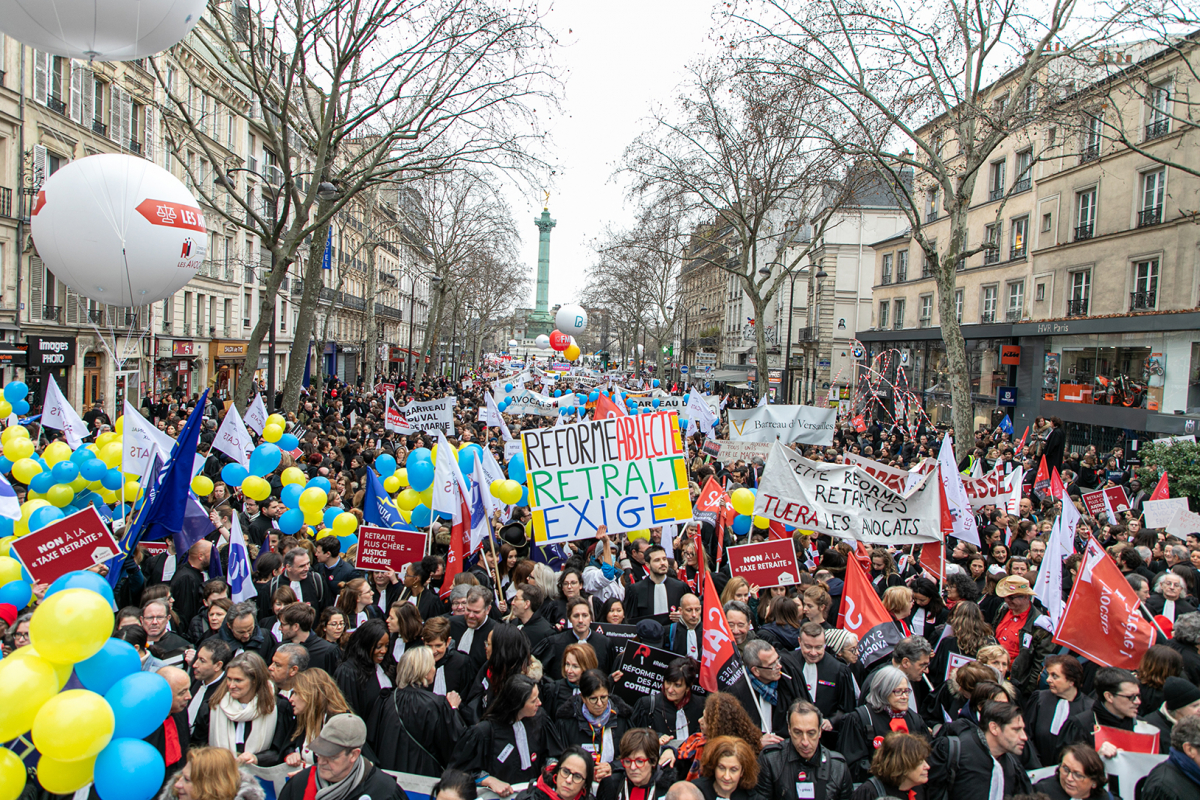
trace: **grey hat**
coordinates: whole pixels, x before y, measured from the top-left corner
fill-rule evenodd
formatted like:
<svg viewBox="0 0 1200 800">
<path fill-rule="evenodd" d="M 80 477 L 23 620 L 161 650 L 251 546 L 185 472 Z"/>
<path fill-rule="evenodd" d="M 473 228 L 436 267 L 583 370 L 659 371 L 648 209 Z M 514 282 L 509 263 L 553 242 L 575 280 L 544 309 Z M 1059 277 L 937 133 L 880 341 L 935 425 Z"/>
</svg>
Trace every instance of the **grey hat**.
<svg viewBox="0 0 1200 800">
<path fill-rule="evenodd" d="M 310 749 L 316 755 L 329 758 L 337 756 L 347 750 L 360 748 L 364 745 L 367 733 L 365 724 L 362 719 L 352 713 L 344 713 L 330 717 L 324 724 L 318 737 L 311 742 Z"/>
</svg>

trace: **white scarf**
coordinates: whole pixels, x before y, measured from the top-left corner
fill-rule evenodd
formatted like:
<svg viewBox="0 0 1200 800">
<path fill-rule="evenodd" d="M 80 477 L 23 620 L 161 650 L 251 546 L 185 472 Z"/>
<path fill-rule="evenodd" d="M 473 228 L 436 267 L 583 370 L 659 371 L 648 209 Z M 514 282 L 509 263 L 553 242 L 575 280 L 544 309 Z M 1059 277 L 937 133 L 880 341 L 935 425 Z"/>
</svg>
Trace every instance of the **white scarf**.
<svg viewBox="0 0 1200 800">
<path fill-rule="evenodd" d="M 1175 621 L 1175 600 L 1165 599 L 1163 606 L 1162 615 L 1164 616 L 1173 622 Z"/>
<path fill-rule="evenodd" d="M 1005 784 L 1003 770 L 1000 761 L 993 757 L 992 762 L 992 768 L 988 796 L 988 800 L 1003 800 L 1005 793 Z"/>
<path fill-rule="evenodd" d="M 436 669 L 434 683 L 432 688 L 432 692 L 437 695 L 446 696 L 447 692 L 445 677 L 445 666 L 438 666 Z"/>
<path fill-rule="evenodd" d="M 376 664 L 376 678 L 379 685 L 380 689 L 387 689 L 392 688 L 393 684 L 384 671 L 381 665 Z"/>
<path fill-rule="evenodd" d="M 398 637 L 393 647 L 392 654 L 394 659 L 398 662 L 406 649 L 406 642 L 400 637 Z"/>
<path fill-rule="evenodd" d="M 163 570 L 163 582 L 169 582 L 176 572 L 177 568 L 177 556 L 174 554 L 168 553 L 164 561 Z"/>
<path fill-rule="evenodd" d="M 684 709 L 677 709 L 675 722 L 676 734 L 676 738 L 683 740 L 687 739 L 689 734 L 687 717 Z"/>
<path fill-rule="evenodd" d="M 475 628 L 467 627 L 459 641 L 456 649 L 460 652 L 468 654 L 470 653 L 475 633 Z"/>
<path fill-rule="evenodd" d="M 226 694 L 210 716 L 209 727 L 209 745 L 237 753 L 237 725 L 250 723 L 250 732 L 245 738 L 245 744 L 242 752 L 254 754 L 268 749 L 273 739 L 277 718 L 277 707 L 271 711 L 269 715 L 262 716 L 258 714 L 257 701 L 252 704 L 245 704 L 233 699 L 231 695 Z"/>
<path fill-rule="evenodd" d="M 911 627 L 915 635 L 920 635 L 924 636 L 925 631 L 926 613 L 925 608 L 918 608 L 912 617 L 911 623 Z"/>
<path fill-rule="evenodd" d="M 652 582 L 653 586 L 653 609 L 652 614 L 659 615 L 668 613 L 668 600 L 665 580 L 657 583 Z"/>
<path fill-rule="evenodd" d="M 1057 737 L 1063 725 L 1070 715 L 1070 708 L 1069 701 L 1063 698 L 1059 698 L 1056 705 L 1055 710 L 1050 726 L 1050 732 Z"/>
<path fill-rule="evenodd" d="M 809 701 L 815 703 L 818 675 L 817 665 L 806 662 L 802 669 L 802 676 L 809 695 Z"/>
<path fill-rule="evenodd" d="M 521 769 L 526 770 L 530 768 L 531 764 L 531 758 L 526 730 L 523 721 L 517 721 L 513 725 L 514 738 L 521 762 Z"/>
</svg>

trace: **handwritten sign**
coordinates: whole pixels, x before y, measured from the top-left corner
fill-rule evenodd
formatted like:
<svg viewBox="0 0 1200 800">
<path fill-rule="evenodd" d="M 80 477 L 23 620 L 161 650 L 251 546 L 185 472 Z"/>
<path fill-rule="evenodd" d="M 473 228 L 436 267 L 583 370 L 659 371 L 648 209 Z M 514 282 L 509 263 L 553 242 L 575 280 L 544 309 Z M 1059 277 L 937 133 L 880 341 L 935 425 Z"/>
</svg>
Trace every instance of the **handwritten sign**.
<svg viewBox="0 0 1200 800">
<path fill-rule="evenodd" d="M 799 584 L 799 573 L 794 546 L 791 539 L 784 540 L 772 540 L 727 548 L 732 576 L 744 577 L 750 584 L 765 588 L 780 586 L 793 586 Z"/>
<path fill-rule="evenodd" d="M 1148 500 L 1142 503 L 1145 527 L 1152 528 L 1163 528 L 1172 522 L 1180 511 L 1190 511 L 1187 497 L 1158 500 Z"/>
<path fill-rule="evenodd" d="M 1200 532 L 1200 515 L 1190 511 L 1181 509 L 1172 520 L 1165 528 L 1166 534 L 1178 536 L 1182 539 L 1191 533 Z"/>
<path fill-rule="evenodd" d="M 719 448 L 719 460 L 728 463 L 736 461 L 750 461 L 755 458 L 765 459 L 769 453 L 772 445 L 768 442 L 736 441 L 718 440 Z M 705 442 L 707 446 L 711 442 Z"/>
<path fill-rule="evenodd" d="M 358 528 L 359 539 L 355 564 L 356 569 L 375 571 L 385 571 L 389 569 L 399 572 L 408 564 L 420 560 L 426 553 L 426 532 L 409 531 L 363 525 Z"/>
<path fill-rule="evenodd" d="M 49 584 L 64 574 L 104 563 L 119 552 L 119 546 L 109 529 L 94 507 L 89 507 L 13 541 L 11 547 L 28 570 L 36 582 Z"/>
<path fill-rule="evenodd" d="M 599 526 L 606 525 L 612 534 L 692 520 L 692 507 L 688 491 L 687 458 L 675 412 L 658 412 L 649 414 L 585 421 L 521 432 L 527 472 L 535 542 L 539 544 L 594 537 Z"/>
</svg>

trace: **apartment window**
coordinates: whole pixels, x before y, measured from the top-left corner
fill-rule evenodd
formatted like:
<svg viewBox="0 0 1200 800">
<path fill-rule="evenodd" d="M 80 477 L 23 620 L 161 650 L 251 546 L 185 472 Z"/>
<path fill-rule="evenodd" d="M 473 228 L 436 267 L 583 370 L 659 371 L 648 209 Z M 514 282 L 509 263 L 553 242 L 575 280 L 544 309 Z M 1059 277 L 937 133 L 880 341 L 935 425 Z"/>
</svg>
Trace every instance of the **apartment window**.
<svg viewBox="0 0 1200 800">
<path fill-rule="evenodd" d="M 1013 192 L 1021 192 L 1029 190 L 1031 186 L 1032 150 L 1027 149 L 1016 153 L 1016 162 L 1017 176 L 1013 188 Z"/>
<path fill-rule="evenodd" d="M 1070 293 L 1067 312 L 1067 316 L 1086 316 L 1089 312 L 1090 284 L 1090 270 L 1083 270 L 1070 273 Z"/>
<path fill-rule="evenodd" d="M 989 193 L 989 200 L 997 200 L 1004 196 L 1006 183 L 1006 160 L 993 162 L 990 166 Z"/>
<path fill-rule="evenodd" d="M 904 315 L 906 303 L 904 299 L 897 298 L 893 302 L 893 328 L 897 330 L 904 328 Z"/>
<path fill-rule="evenodd" d="M 1019 281 L 1008 284 L 1008 301 L 1006 317 L 1008 322 L 1015 322 L 1020 320 L 1023 316 L 1024 288 L 1024 281 Z"/>
<path fill-rule="evenodd" d="M 1131 295 L 1130 310 L 1150 310 L 1156 308 L 1157 290 L 1157 283 L 1159 275 L 1159 259 L 1148 259 L 1134 263 L 1134 291 Z"/>
<path fill-rule="evenodd" d="M 932 277 L 934 273 L 934 264 L 927 252 L 922 251 L 922 277 Z M 936 253 L 936 239 L 930 242 L 930 250 Z"/>
<path fill-rule="evenodd" d="M 1045 299 L 1045 288 L 1046 284 L 1043 282 L 1039 282 L 1036 284 L 1035 297 L 1037 302 L 1043 302 Z"/>
<path fill-rule="evenodd" d="M 932 315 L 932 295 L 922 295 L 919 300 L 920 304 L 919 325 L 922 328 L 930 327 Z"/>
<path fill-rule="evenodd" d="M 1091 239 L 1095 234 L 1097 190 L 1093 188 L 1076 193 L 1076 220 L 1075 241 Z"/>
<path fill-rule="evenodd" d="M 901 250 L 897 255 L 896 279 L 898 283 L 903 282 L 907 280 L 908 264 L 908 250 Z"/>
<path fill-rule="evenodd" d="M 1022 109 L 1025 113 L 1031 113 L 1036 109 L 1037 95 L 1036 85 L 1030 84 L 1023 90 L 1021 103 Z"/>
<path fill-rule="evenodd" d="M 1170 126 L 1169 110 L 1170 96 L 1169 86 L 1151 86 L 1149 93 L 1149 104 L 1145 134 L 1147 140 L 1157 138 L 1165 135 L 1169 132 Z"/>
<path fill-rule="evenodd" d="M 881 301 L 879 309 L 879 328 L 882 330 L 888 328 L 889 316 L 889 301 Z"/>
<path fill-rule="evenodd" d="M 1047 147 L 1052 148 L 1056 145 L 1057 133 L 1057 126 L 1053 126 L 1048 129 L 1047 136 Z"/>
<path fill-rule="evenodd" d="M 1141 207 L 1138 218 L 1138 227 L 1142 227 L 1159 224 L 1163 218 L 1163 208 L 1165 184 L 1165 169 L 1158 169 L 1142 174 L 1142 192 Z"/>
<path fill-rule="evenodd" d="M 1085 117 L 1080 160 L 1084 162 L 1098 158 L 1102 139 L 1102 130 L 1103 122 L 1102 117 L 1097 114 L 1089 114 Z"/>
<path fill-rule="evenodd" d="M 1052 229 L 1052 213 L 1044 213 L 1042 217 L 1042 232 L 1050 232 Z"/>
<path fill-rule="evenodd" d="M 892 278 L 893 254 L 889 253 L 883 256 L 881 283 L 884 285 L 888 285 L 892 283 Z"/>
<path fill-rule="evenodd" d="M 981 322 L 986 324 L 995 322 L 998 287 L 993 285 L 993 286 L 984 287 L 982 291 L 981 316 Z"/>
<path fill-rule="evenodd" d="M 987 247 L 984 251 L 984 264 L 994 264 L 999 262 L 1000 258 L 1000 246 L 1002 238 L 1002 223 L 998 222 L 985 227 L 985 243 Z"/>
<path fill-rule="evenodd" d="M 1022 216 L 1012 219 L 1011 224 L 1010 255 L 1010 260 L 1013 260 L 1025 257 L 1027 244 L 1029 216 Z"/>
<path fill-rule="evenodd" d="M 937 219 L 938 215 L 938 190 L 932 190 L 927 193 L 926 214 L 926 221 L 931 222 Z"/>
<path fill-rule="evenodd" d="M 964 297 L 964 293 L 962 289 L 958 289 L 955 293 L 955 306 L 956 320 L 961 324 L 963 316 Z"/>
</svg>

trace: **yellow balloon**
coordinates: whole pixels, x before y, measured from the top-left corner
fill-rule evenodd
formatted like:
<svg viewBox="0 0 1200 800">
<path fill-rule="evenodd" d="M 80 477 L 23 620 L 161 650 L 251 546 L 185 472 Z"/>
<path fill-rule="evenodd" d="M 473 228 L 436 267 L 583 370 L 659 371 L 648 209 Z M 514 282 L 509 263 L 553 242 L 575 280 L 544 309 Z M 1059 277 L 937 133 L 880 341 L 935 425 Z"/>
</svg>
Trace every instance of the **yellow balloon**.
<svg viewBox="0 0 1200 800">
<path fill-rule="evenodd" d="M 323 522 L 323 515 L 321 510 L 310 512 L 303 512 L 304 516 L 304 520 L 307 525 L 314 526 Z"/>
<path fill-rule="evenodd" d="M 0 716 L 0 736 L 6 742 L 26 732 L 32 727 L 39 708 L 59 691 L 58 677 L 53 664 L 38 656 L 15 657 L 23 648 L 19 648 L 13 655 L 0 661 L 0 704 L 4 709 L 4 714 Z"/>
<path fill-rule="evenodd" d="M 74 499 L 75 492 L 69 484 L 55 484 L 50 488 L 46 494 L 46 499 L 54 506 L 58 508 L 63 508 L 69 505 Z"/>
<path fill-rule="evenodd" d="M 121 442 L 114 440 L 104 445 L 101 449 L 100 458 L 109 468 L 115 468 L 121 464 L 123 453 L 123 448 Z"/>
<path fill-rule="evenodd" d="M 21 505 L 21 509 L 22 515 L 19 521 L 27 524 L 32 513 L 39 508 L 50 506 L 49 502 L 43 499 L 29 499 Z"/>
<path fill-rule="evenodd" d="M 580 348 L 574 344 L 570 344 L 563 352 L 564 357 L 569 361 L 575 361 L 581 354 Z"/>
<path fill-rule="evenodd" d="M 58 663 L 45 659 L 56 671 L 59 691 L 63 688 L 73 673 L 74 665 L 69 663 Z M 41 655 L 34 646 L 26 646 L 16 650 L 9 658 L 34 657 L 41 657 Z"/>
<path fill-rule="evenodd" d="M 399 485 L 403 487 L 410 486 L 406 468 L 400 468 L 393 474 L 399 481 Z"/>
<path fill-rule="evenodd" d="M 419 493 L 422 503 L 432 509 L 432 485 L 425 490 Z"/>
<path fill-rule="evenodd" d="M 411 521 L 412 511 L 401 508 L 400 507 L 399 512 L 402 518 L 406 523 Z"/>
<path fill-rule="evenodd" d="M 27 438 L 21 437 L 13 437 L 3 446 L 3 452 L 5 457 L 14 462 L 29 458 L 34 452 L 35 448 L 34 443 Z"/>
<path fill-rule="evenodd" d="M 12 414 L 13 410 L 11 404 L 5 400 L 0 400 L 0 417 L 6 418 Z"/>
<path fill-rule="evenodd" d="M 401 491 L 397 497 L 397 504 L 401 510 L 411 511 L 421 502 L 421 495 L 409 486 Z"/>
<path fill-rule="evenodd" d="M 752 519 L 753 526 L 760 529 L 765 529 L 769 527 L 771 521 L 767 518 L 759 515 L 754 515 Z"/>
<path fill-rule="evenodd" d="M 5 444 L 12 438 L 31 438 L 28 431 L 24 426 L 16 425 L 5 428 L 0 434 L 0 443 Z"/>
<path fill-rule="evenodd" d="M 318 541 L 327 537 L 334 536 L 334 532 L 329 529 L 323 529 L 316 534 L 314 538 Z"/>
<path fill-rule="evenodd" d="M 270 495 L 271 490 L 270 483 L 263 478 L 258 476 L 249 476 L 243 480 L 241 487 L 244 494 L 254 500 L 260 502 L 267 499 Z"/>
<path fill-rule="evenodd" d="M 55 441 L 46 446 L 41 456 L 51 468 L 58 463 L 70 459 L 73 452 L 68 444 L 62 441 Z"/>
<path fill-rule="evenodd" d="M 89 481 L 81 475 L 78 476 L 69 484 L 73 490 L 77 493 L 85 488 L 89 485 Z"/>
<path fill-rule="evenodd" d="M 101 487 L 93 489 L 99 494 L 101 498 L 106 504 L 111 505 L 117 502 L 118 498 L 116 491 Z"/>
<path fill-rule="evenodd" d="M 731 503 L 738 514 L 745 515 L 751 515 L 753 512 L 755 497 L 754 493 L 744 488 L 739 488 L 732 493 L 730 497 Z"/>
<path fill-rule="evenodd" d="M 115 432 L 119 434 L 123 434 L 124 422 L 125 418 L 123 414 L 122 416 L 118 417 L 115 423 L 114 428 Z"/>
<path fill-rule="evenodd" d="M 38 762 L 37 776 L 39 784 L 50 793 L 59 794 L 70 794 L 84 787 L 93 780 L 95 756 L 73 761 L 60 761 L 43 755 Z"/>
<path fill-rule="evenodd" d="M 266 425 L 276 425 L 281 428 L 286 428 L 286 419 L 281 415 L 276 413 L 268 416 L 265 422 Z"/>
<path fill-rule="evenodd" d="M 102 648 L 113 630 L 114 614 L 107 600 L 99 594 L 87 589 L 74 588 L 57 592 L 44 600 L 35 611 L 30 623 L 31 644 L 48 660 L 63 664 L 72 664 L 88 659 Z"/>
<path fill-rule="evenodd" d="M 101 450 L 109 443 L 117 437 L 116 433 L 110 431 L 101 434 L 97 436 L 95 441 L 96 447 Z"/>
<path fill-rule="evenodd" d="M 45 497 L 43 494 L 31 489 L 27 490 L 27 499 L 44 499 Z"/>
<path fill-rule="evenodd" d="M 15 559 L 6 555 L 0 557 L 0 586 L 4 585 L 12 581 L 21 579 L 21 564 Z"/>
<path fill-rule="evenodd" d="M 630 542 L 644 539 L 648 541 L 651 535 L 649 529 L 642 529 L 640 530 L 630 531 L 626 533 L 626 535 Z"/>
<path fill-rule="evenodd" d="M 202 475 L 197 475 L 192 479 L 191 484 L 192 491 L 198 496 L 204 497 L 212 493 L 214 489 L 214 485 L 212 480 L 206 476 Z"/>
<path fill-rule="evenodd" d="M 358 524 L 357 518 L 354 514 L 347 512 L 343 512 L 334 518 L 332 527 L 335 534 L 339 536 L 344 536 L 352 534 L 357 530 Z"/>
<path fill-rule="evenodd" d="M 297 484 L 302 485 L 307 482 L 307 477 L 303 471 L 296 467 L 289 467 L 281 473 L 281 484 L 285 486 Z"/>
<path fill-rule="evenodd" d="M 385 489 L 389 494 L 393 494 L 400 490 L 401 486 L 400 480 L 395 474 L 384 479 L 383 483 Z"/>
<path fill-rule="evenodd" d="M 491 492 L 492 496 L 498 499 L 502 499 L 502 494 L 504 483 L 504 479 L 498 479 L 491 482 L 489 486 L 489 491 Z"/>
<path fill-rule="evenodd" d="M 110 742 L 115 726 L 115 719 L 112 709 L 103 696 L 91 691 L 79 689 L 61 692 L 43 704 L 33 723 L 32 736 L 34 744 L 43 755 L 62 761 L 76 761 L 96 756 Z"/>
<path fill-rule="evenodd" d="M 269 424 L 264 427 L 262 434 L 262 438 L 267 442 L 272 443 L 278 442 L 284 432 L 283 428 L 281 426 L 273 424 Z"/>
<path fill-rule="evenodd" d="M 16 538 L 15 536 L 7 536 L 0 539 L 0 556 L 6 557 L 10 554 L 11 544 Z"/>
<path fill-rule="evenodd" d="M 503 491 L 504 493 L 501 498 L 507 505 L 513 505 L 520 501 L 523 491 L 521 484 L 514 480 L 508 479 L 504 481 Z"/>
<path fill-rule="evenodd" d="M 327 495 L 325 491 L 318 487 L 309 487 L 302 492 L 298 501 L 298 507 L 307 514 L 319 512 L 325 507 L 327 500 Z"/>
<path fill-rule="evenodd" d="M 123 498 L 125 502 L 134 502 L 141 496 L 142 488 L 136 479 L 125 482 L 123 489 Z"/>
<path fill-rule="evenodd" d="M 6 749 L 0 749 L 0 800 L 15 800 L 23 794 L 27 778 L 27 773 L 25 765 L 20 758 L 13 751 Z"/>
</svg>

